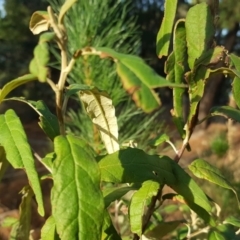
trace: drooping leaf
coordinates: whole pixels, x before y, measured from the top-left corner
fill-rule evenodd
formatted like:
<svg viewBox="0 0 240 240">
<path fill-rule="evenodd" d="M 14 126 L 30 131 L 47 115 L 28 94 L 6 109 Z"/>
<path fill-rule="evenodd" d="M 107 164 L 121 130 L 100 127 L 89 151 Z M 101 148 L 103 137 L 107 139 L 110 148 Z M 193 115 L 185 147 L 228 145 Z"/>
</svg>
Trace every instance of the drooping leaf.
<svg viewBox="0 0 240 240">
<path fill-rule="evenodd" d="M 221 173 L 218 168 L 217 168 L 213 166 L 209 163 L 208 162 L 201 159 L 198 159 L 194 161 L 188 166 L 191 171 L 196 177 L 208 180 L 209 181 L 224 188 L 232 190 L 236 196 L 239 204 L 237 193 L 235 190 L 228 181 Z"/>
<path fill-rule="evenodd" d="M 110 204 L 114 201 L 119 199 L 129 192 L 130 191 L 139 189 L 138 188 L 138 187 L 134 185 L 133 186 L 129 186 L 113 187 L 108 187 L 103 189 L 104 203 L 105 201 L 105 208 L 109 207 Z"/>
<path fill-rule="evenodd" d="M 58 121 L 57 117 L 53 114 L 51 112 L 45 103 L 41 100 L 37 101 L 27 100 L 25 98 L 21 98 L 13 97 L 5 100 L 14 100 L 26 103 L 38 113 L 40 121 L 38 123 L 39 125 L 48 137 L 52 140 L 57 136 L 61 134 L 60 133 Z"/>
<path fill-rule="evenodd" d="M 12 80 L 3 86 L 3 87 L 0 91 L 0 104 L 8 94 L 13 90 L 19 86 L 37 79 L 37 77 L 32 74 L 27 74 Z"/>
<path fill-rule="evenodd" d="M 167 56 L 171 38 L 173 25 L 174 23 L 177 6 L 178 1 L 176 0 L 166 0 L 165 3 L 164 7 L 165 9 L 163 21 L 162 21 L 160 29 L 157 35 L 157 43 L 156 41 L 157 49 L 157 54 L 160 59 L 163 56 Z"/>
<path fill-rule="evenodd" d="M 33 34 L 35 34 L 35 35 L 48 30 L 50 25 L 48 13 L 45 11 L 37 11 L 33 13 L 30 20 L 29 27 Z"/>
<path fill-rule="evenodd" d="M 172 170 L 172 160 L 166 156 L 160 157 L 156 155 L 148 155 L 143 151 L 139 149 L 133 148 L 127 148 L 106 156 L 101 159 L 98 163 L 101 171 L 101 177 L 102 181 L 118 183 L 141 183 L 148 180 L 152 180 L 157 182 L 161 184 L 168 183 L 174 184 L 176 180 Z"/>
<path fill-rule="evenodd" d="M 158 225 L 149 231 L 144 234 L 147 238 L 157 240 L 162 238 L 168 234 L 169 234 L 175 230 L 180 226 L 182 225 L 183 221 L 171 221 L 169 222 L 162 222 L 158 223 Z"/>
<path fill-rule="evenodd" d="M 238 122 L 240 122 L 240 111 L 232 107 L 228 106 L 221 106 L 219 107 L 215 107 L 211 108 L 210 112 L 211 116 L 221 116 L 232 119 Z"/>
<path fill-rule="evenodd" d="M 176 180 L 175 184 L 170 185 L 170 187 L 183 197 L 187 204 L 189 205 L 193 203 L 197 205 L 206 210 L 206 212 L 210 212 L 212 208 L 210 203 L 207 197 L 203 191 L 191 177 L 175 162 L 172 161 L 173 170 L 174 176 L 175 176 L 177 181 Z"/>
<path fill-rule="evenodd" d="M 230 216 L 226 218 L 223 223 L 225 224 L 229 224 L 234 226 L 240 228 L 240 219 L 233 216 Z"/>
<path fill-rule="evenodd" d="M 74 3 L 78 1 L 79 0 L 66 0 L 62 6 L 60 10 L 59 16 L 58 19 L 59 24 L 63 24 L 64 15 L 65 15 L 67 11 L 71 8 Z"/>
<path fill-rule="evenodd" d="M 22 201 L 19 208 L 20 213 L 20 217 L 16 231 L 15 239 L 23 240 L 25 239 L 29 239 L 30 232 L 31 228 L 31 207 L 32 209 L 31 203 L 33 195 L 34 195 L 31 188 L 28 186 L 29 187 L 24 187 L 20 193 L 22 194 Z M 12 234 L 11 237 L 13 237 Z"/>
<path fill-rule="evenodd" d="M 146 112 L 150 112 L 160 106 L 160 101 L 156 94 L 153 90 L 154 88 L 165 87 L 186 87 L 185 85 L 172 83 L 160 76 L 151 68 L 140 58 L 136 56 L 118 53 L 111 49 L 107 48 L 95 48 L 94 50 L 103 58 L 109 57 L 114 59 L 116 63 L 117 67 L 117 72 L 123 83 L 124 88 L 131 94 L 133 95 L 133 98 L 138 106 L 139 106 Z"/>
<path fill-rule="evenodd" d="M 0 115 L 0 144 L 4 147 L 6 154 L 7 159 L 14 168 L 20 168 L 25 169 L 28 179 L 33 190 L 35 194 L 38 205 L 38 211 L 41 216 L 44 216 L 44 211 L 42 195 L 41 188 L 37 172 L 34 164 L 34 160 L 31 149 L 28 143 L 27 138 L 22 125 L 18 117 L 13 110 L 8 110 L 4 115 Z"/>
<path fill-rule="evenodd" d="M 193 69 L 194 64 L 195 60 L 201 56 L 204 52 L 205 51 L 210 48 L 213 42 L 214 32 L 215 32 L 213 20 L 211 14 L 209 7 L 204 1 L 203 3 L 197 4 L 188 11 L 186 18 L 186 22 L 185 24 L 186 28 L 186 32 L 188 51 L 188 62 L 190 69 Z"/>
<path fill-rule="evenodd" d="M 41 230 L 41 240 L 60 240 L 60 239 L 56 232 L 56 227 L 55 218 L 54 220 L 53 216 L 50 216 L 46 221 L 44 225 Z"/>
<path fill-rule="evenodd" d="M 140 237 L 142 234 L 142 218 L 144 214 L 144 209 L 146 201 L 154 196 L 156 196 L 159 188 L 159 183 L 149 180 L 144 182 L 143 181 L 142 187 L 136 192 L 132 196 L 129 208 L 129 215 L 131 231 L 134 233 L 138 234 Z"/>
<path fill-rule="evenodd" d="M 86 111 L 93 122 L 99 131 L 103 142 L 104 142 L 106 149 L 109 154 L 119 150 L 118 135 L 118 130 L 117 119 L 115 115 L 115 109 L 113 105 L 112 106 L 112 101 L 106 92 L 100 91 L 96 88 L 90 90 L 84 90 L 80 91 L 80 99 L 84 104 Z"/>
<path fill-rule="evenodd" d="M 4 149 L 1 145 L 0 147 L 0 183 L 2 179 L 2 178 L 5 173 L 5 172 L 9 165 L 9 163 L 6 158 L 6 154 Z"/>
<path fill-rule="evenodd" d="M 104 220 L 103 224 L 102 235 L 101 240 L 121 240 L 121 239 L 112 223 L 111 219 L 107 210 L 105 210 L 104 213 Z"/>
<path fill-rule="evenodd" d="M 56 157 L 53 162 L 53 179 L 54 183 L 51 194 L 52 206 L 52 214 L 56 223 L 56 228 L 61 240 L 95 239 L 101 239 L 104 207 L 104 202 L 100 187 L 100 172 L 91 150 L 87 144 L 80 139 L 70 135 L 65 136 L 59 136 L 54 139 L 54 148 L 56 155 Z M 70 207 L 65 212 L 66 206 Z"/>
</svg>

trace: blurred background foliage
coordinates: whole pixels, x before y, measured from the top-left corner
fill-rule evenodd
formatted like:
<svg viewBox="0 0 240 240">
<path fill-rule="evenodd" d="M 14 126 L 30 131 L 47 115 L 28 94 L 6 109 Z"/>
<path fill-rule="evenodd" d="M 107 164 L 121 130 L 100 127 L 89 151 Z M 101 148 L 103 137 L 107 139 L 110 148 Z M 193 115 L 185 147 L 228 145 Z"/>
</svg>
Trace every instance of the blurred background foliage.
<svg viewBox="0 0 240 240">
<path fill-rule="evenodd" d="M 160 75 L 164 76 L 164 59 L 157 59 L 155 48 L 156 36 L 163 18 L 164 0 L 124 0 L 120 1 L 108 0 L 94 0 L 92 1 L 79 1 L 71 11 L 66 21 L 69 38 L 69 56 L 77 49 L 87 46 L 106 46 L 122 52 L 135 54 L 144 58 Z M 131 139 L 145 139 L 140 145 L 145 143 L 151 132 L 157 132 L 162 122 L 170 120 L 168 112 L 172 105 L 171 89 L 161 89 L 161 99 L 164 111 L 160 111 L 160 115 L 155 113 L 146 115 L 136 108 L 123 89 L 112 67 L 112 63 L 107 60 L 101 61 L 93 57 L 87 57 L 78 61 L 77 67 L 68 79 L 68 83 L 85 83 L 94 85 L 108 92 L 112 98 L 119 118 L 120 134 L 121 142 Z M 37 42 L 38 37 L 32 35 L 28 28 L 29 19 L 32 13 L 37 10 L 45 10 L 50 1 L 56 12 L 64 0 L 30 0 L 5 0 L 1 9 L 0 32 L 0 86 L 18 76 L 28 72 L 28 65 L 33 55 L 33 49 Z M 239 28 L 240 14 L 240 1 L 230 0 L 220 0 L 220 6 L 219 17 L 216 34 L 216 41 L 220 44 L 225 46 L 229 51 L 240 52 L 240 33 Z M 228 101 L 228 87 L 231 83 L 221 76 L 217 76 L 213 81 L 209 81 L 206 93 L 200 107 L 200 118 L 204 117 L 211 106 Z M 70 103 L 73 109 L 68 112 L 69 120 L 69 129 L 77 132 L 81 132 L 88 136 L 87 140 L 91 141 L 89 137 L 95 135 L 95 131 L 85 114 L 83 114 L 78 102 L 73 99 Z M 18 90 L 20 95 L 33 99 L 44 98 L 49 106 L 53 108 L 53 100 L 51 92 L 48 86 L 44 84 L 33 83 L 22 89 Z M 177 18 L 185 17 L 187 11 L 191 5 L 203 1 L 195 0 L 179 0 L 177 12 Z M 57 70 L 59 57 L 57 50 L 52 48 L 54 62 L 54 66 Z M 58 76 L 58 71 L 52 68 L 52 77 L 55 82 Z M 98 143 L 98 135 L 93 142 Z M 140 119 L 143 127 L 139 129 Z M 78 124 L 79 120 L 85 124 Z"/>
</svg>

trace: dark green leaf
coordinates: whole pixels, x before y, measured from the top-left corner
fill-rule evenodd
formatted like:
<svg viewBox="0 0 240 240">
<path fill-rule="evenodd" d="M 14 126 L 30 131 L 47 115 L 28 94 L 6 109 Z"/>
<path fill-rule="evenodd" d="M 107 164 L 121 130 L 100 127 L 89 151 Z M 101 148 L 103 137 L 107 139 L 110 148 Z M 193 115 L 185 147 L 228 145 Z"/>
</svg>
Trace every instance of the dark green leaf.
<svg viewBox="0 0 240 240">
<path fill-rule="evenodd" d="M 219 107 L 214 107 L 210 110 L 211 116 L 221 116 L 232 119 L 238 122 L 240 122 L 240 111 L 232 107 L 228 106 L 221 106 Z"/>
<path fill-rule="evenodd" d="M 87 144 L 80 139 L 70 135 L 65 136 L 67 137 L 59 136 L 54 139 L 54 149 L 56 154 L 56 158 L 53 162 L 53 178 L 54 184 L 51 197 L 52 203 L 52 213 L 56 223 L 57 232 L 62 240 L 95 239 L 100 239 L 102 234 L 102 230 L 104 206 L 104 202 L 100 187 L 100 172 L 97 163 L 94 158 L 92 151 Z M 65 212 L 66 206 L 69 206 L 66 211 Z"/>
<path fill-rule="evenodd" d="M 121 239 L 112 223 L 111 219 L 107 210 L 105 210 L 104 215 L 103 229 L 101 240 L 121 240 Z"/>
<path fill-rule="evenodd" d="M 106 156 L 102 158 L 99 162 L 99 166 L 101 171 L 101 175 L 102 181 L 120 183 L 130 183 L 143 182 L 148 180 L 152 180 L 161 183 L 170 183 L 174 184 L 176 180 L 172 170 L 172 160 L 166 156 L 160 157 L 156 155 L 148 155 L 143 151 L 139 149 L 133 148 L 127 148 Z"/>
<path fill-rule="evenodd" d="M 234 226 L 240 228 L 240 219 L 233 216 L 231 216 L 229 217 L 224 220 L 224 224 L 229 224 Z"/>
<path fill-rule="evenodd" d="M 104 188 L 103 193 L 105 205 L 105 208 L 109 207 L 109 206 L 113 201 L 118 200 L 130 191 L 139 189 L 137 188 L 139 187 L 132 185 L 134 186 L 128 186 L 130 187 L 125 186 L 121 187 L 113 187 L 107 188 L 109 187 Z"/>
<path fill-rule="evenodd" d="M 163 20 L 159 31 L 157 35 L 157 44 L 156 42 L 157 48 L 157 54 L 160 59 L 163 56 L 167 56 L 171 38 L 173 25 L 174 23 L 177 6 L 178 1 L 176 0 L 166 0 L 165 3 L 165 11 Z"/>
<path fill-rule="evenodd" d="M 21 168 L 25 169 L 27 175 L 30 183 L 36 196 L 36 199 L 38 203 L 38 210 L 41 216 L 44 216 L 44 211 L 42 195 L 40 184 L 37 172 L 34 164 L 34 160 L 31 149 L 28 143 L 27 138 L 22 125 L 18 117 L 13 110 L 8 110 L 4 115 L 0 115 L 0 144 L 4 147 L 6 154 L 7 159 L 14 168 Z"/>
<path fill-rule="evenodd" d="M 156 196 L 159 188 L 159 183 L 150 180 L 148 181 L 143 182 L 142 186 L 138 191 L 133 194 L 130 204 L 129 211 L 129 215 L 131 230 L 134 234 L 135 233 L 140 236 L 142 235 L 142 217 L 144 214 L 144 209 L 146 201 L 154 196 Z"/>
<path fill-rule="evenodd" d="M 144 234 L 147 238 L 158 240 L 165 236 L 165 235 L 169 234 L 175 230 L 181 225 L 182 225 L 183 221 L 172 221 L 170 222 L 162 222 L 158 223 L 158 225 L 149 231 Z"/>
<path fill-rule="evenodd" d="M 6 158 L 6 154 L 4 149 L 1 145 L 0 147 L 0 183 L 2 179 L 2 178 L 5 173 L 5 172 L 9 165 L 9 163 Z"/>
<path fill-rule="evenodd" d="M 228 240 L 226 239 L 225 238 L 222 234 L 215 230 L 211 230 L 208 235 L 208 240 Z"/>
</svg>

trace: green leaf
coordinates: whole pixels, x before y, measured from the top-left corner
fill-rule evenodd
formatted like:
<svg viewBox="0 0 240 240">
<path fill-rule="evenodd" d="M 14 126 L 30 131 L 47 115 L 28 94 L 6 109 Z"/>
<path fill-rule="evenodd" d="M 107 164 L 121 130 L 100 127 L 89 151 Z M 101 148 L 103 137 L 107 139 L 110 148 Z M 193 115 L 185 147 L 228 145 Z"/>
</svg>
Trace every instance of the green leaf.
<svg viewBox="0 0 240 240">
<path fill-rule="evenodd" d="M 37 77 L 32 74 L 27 74 L 12 80 L 3 86 L 3 87 L 0 91 L 0 104 L 10 92 L 19 86 L 37 79 Z"/>
<path fill-rule="evenodd" d="M 203 179 L 205 179 L 211 182 L 224 188 L 232 190 L 236 196 L 239 204 L 237 193 L 235 190 L 228 181 L 221 173 L 218 169 L 207 162 L 201 159 L 198 159 L 194 161 L 188 166 L 192 173 L 197 177 Z"/>
<path fill-rule="evenodd" d="M 1 223 L 1 227 L 4 227 L 2 228 L 7 227 L 11 227 L 17 223 L 18 222 L 20 221 L 16 218 L 12 217 L 7 217 L 3 219 Z"/>
<path fill-rule="evenodd" d="M 109 206 L 113 201 L 118 200 L 130 191 L 135 190 L 139 189 L 138 188 L 137 186 L 133 185 L 134 186 L 113 187 L 103 189 L 103 193 L 105 205 L 105 208 L 109 207 Z"/>
<path fill-rule="evenodd" d="M 162 222 L 158 223 L 158 225 L 149 231 L 144 234 L 147 238 L 152 239 L 160 239 L 169 234 L 175 230 L 181 225 L 182 225 L 183 221 L 172 221 L 168 222 Z"/>
<path fill-rule="evenodd" d="M 103 142 L 104 142 L 106 149 L 109 154 L 119 150 L 118 135 L 118 128 L 117 119 L 115 115 L 115 109 L 112 103 L 111 99 L 107 93 L 103 91 L 100 91 L 96 88 L 90 90 L 83 90 L 79 93 L 81 101 L 82 101 L 85 107 L 86 111 L 91 119 L 93 123 L 97 128 L 100 133 Z"/>
<path fill-rule="evenodd" d="M 29 67 L 30 73 L 31 73 L 38 77 L 39 81 L 44 82 L 46 82 L 48 71 L 47 65 L 50 59 L 50 56 L 48 47 L 48 43 L 44 41 L 40 41 L 34 50 L 34 57 L 30 63 Z"/>
<path fill-rule="evenodd" d="M 215 230 L 211 230 L 208 235 L 208 240 L 226 240 L 224 236 L 222 234 Z"/>
<path fill-rule="evenodd" d="M 45 11 L 37 11 L 33 13 L 30 20 L 29 27 L 33 34 L 35 34 L 35 35 L 48 30 L 50 25 L 48 13 Z"/>
<path fill-rule="evenodd" d="M 41 188 L 37 172 L 34 164 L 34 160 L 31 149 L 28 143 L 27 138 L 22 125 L 18 117 L 13 110 L 8 110 L 4 115 L 0 115 L 0 144 L 4 147 L 6 154 L 7 159 L 14 168 L 20 168 L 25 169 L 28 179 L 33 190 L 35 194 L 38 205 L 38 211 L 41 216 L 44 216 L 44 211 L 42 195 Z"/>
<path fill-rule="evenodd" d="M 83 84 L 73 84 L 69 85 L 66 89 L 66 91 L 65 96 L 68 97 L 72 96 L 74 94 L 78 93 L 80 91 L 85 90 L 89 90 L 93 89 L 93 87 Z"/>
<path fill-rule="evenodd" d="M 208 212 L 210 212 L 212 208 L 209 201 L 207 197 L 203 191 L 191 177 L 175 162 L 172 163 L 173 167 L 173 172 L 176 178 L 176 183 L 169 186 L 176 191 L 179 194 L 184 197 L 184 199 L 189 206 L 191 207 L 191 203 L 193 203 L 201 207 L 207 211 Z"/>
<path fill-rule="evenodd" d="M 231 217 L 227 217 L 224 221 L 223 223 L 225 224 L 229 224 L 234 226 L 240 228 L 240 219 L 233 216 L 229 216 Z"/>
<path fill-rule="evenodd" d="M 143 151 L 139 149 L 133 148 L 127 148 L 106 156 L 101 159 L 98 163 L 101 171 L 101 177 L 102 181 L 120 183 L 140 183 L 149 180 L 157 181 L 161 184 L 168 183 L 174 184 L 176 180 L 172 168 L 172 160 L 166 156 L 160 157 L 156 155 L 148 155 Z"/>
<path fill-rule="evenodd" d="M 24 240 L 25 239 L 29 239 L 30 232 L 31 228 L 31 218 L 32 198 L 34 194 L 33 195 L 32 189 L 28 186 L 26 187 L 24 187 L 20 193 L 22 194 L 22 201 L 19 208 L 20 214 L 20 218 L 18 223 L 18 227 L 17 227 L 15 239 L 20 239 Z"/>
<path fill-rule="evenodd" d="M 171 52 L 168 57 L 166 61 L 165 60 L 164 71 L 165 72 L 167 76 L 166 77 L 167 80 L 173 83 L 175 82 L 175 53 L 173 52 Z"/>
<path fill-rule="evenodd" d="M 56 156 L 54 152 L 50 152 L 52 153 L 48 153 L 44 158 L 43 157 L 41 161 L 44 166 L 48 169 L 51 174 L 52 172 L 53 162 Z"/>
<path fill-rule="evenodd" d="M 134 233 L 141 236 L 142 234 L 142 217 L 144 214 L 144 208 L 147 200 L 157 195 L 158 190 L 160 186 L 159 187 L 159 183 L 150 180 L 148 181 L 143 182 L 142 186 L 138 191 L 133 194 L 130 204 L 129 209 L 129 215 L 131 230 Z"/>
<path fill-rule="evenodd" d="M 46 221 L 44 225 L 41 230 L 41 240 L 60 240 L 60 239 L 56 232 L 56 227 L 55 218 L 54 220 L 53 216 L 50 216 Z"/>
<path fill-rule="evenodd" d="M 2 179 L 2 178 L 5 173 L 5 172 L 7 169 L 9 165 L 9 163 L 6 158 L 6 154 L 4 149 L 1 145 L 0 148 L 0 183 Z"/>
<path fill-rule="evenodd" d="M 41 34 L 39 39 L 39 43 L 49 42 L 55 38 L 56 34 L 53 32 L 48 32 Z"/>
<path fill-rule="evenodd" d="M 72 6 L 76 1 L 77 3 L 77 0 L 66 0 L 62 6 L 60 10 L 60 11 L 58 19 L 59 24 L 63 24 L 63 20 L 66 13 Z"/>
<path fill-rule="evenodd" d="M 47 106 L 42 100 L 36 101 L 26 100 L 25 98 L 21 98 L 13 97 L 15 98 L 10 98 L 5 100 L 14 100 L 23 102 L 27 104 L 37 112 L 39 116 L 40 121 L 39 122 L 38 121 L 39 125 L 48 137 L 52 140 L 57 136 L 61 134 L 60 133 L 58 121 L 57 117 L 53 114 L 51 112 Z"/>
<path fill-rule="evenodd" d="M 104 207 L 104 202 L 100 187 L 100 172 L 97 163 L 89 146 L 80 139 L 70 135 L 65 136 L 59 136 L 54 139 L 54 149 L 56 154 L 56 158 L 53 162 L 53 179 L 54 183 L 51 194 L 52 206 L 52 214 L 55 220 L 57 232 L 62 240 L 95 239 L 101 239 Z M 65 212 L 66 206 L 71 206 L 66 210 Z"/>
<path fill-rule="evenodd" d="M 160 59 L 163 56 L 167 56 L 171 38 L 173 25 L 174 23 L 177 6 L 178 1 L 176 0 L 166 0 L 165 3 L 165 11 L 163 20 L 159 31 L 157 35 L 157 54 Z"/>
<path fill-rule="evenodd" d="M 121 240 L 121 239 L 113 225 L 111 219 L 107 210 L 105 210 L 104 214 L 104 218 L 102 234 L 101 240 Z"/>
<path fill-rule="evenodd" d="M 211 108 L 210 112 L 211 116 L 221 116 L 232 119 L 238 122 L 240 122 L 240 111 L 232 107 L 228 106 L 221 106 L 219 107 L 215 107 Z"/>
<path fill-rule="evenodd" d="M 240 107 L 240 96 L 239 98 L 240 94 L 240 78 L 236 77 L 233 79 L 232 88 L 233 96 L 236 103 L 238 107 L 239 109 Z"/>
<path fill-rule="evenodd" d="M 184 83 L 184 76 L 188 69 L 187 58 L 187 47 L 186 36 L 185 21 L 181 19 L 176 23 L 174 31 L 174 44 L 173 46 L 175 59 L 174 72 L 174 82 L 180 84 Z M 184 126 L 183 105 L 184 107 L 183 100 L 183 95 L 185 91 L 185 89 L 181 88 L 174 88 L 173 91 L 173 109 L 174 109 L 172 113 L 174 120 L 174 122 L 177 127 L 178 131 L 183 139 L 185 138 Z"/>
<path fill-rule="evenodd" d="M 160 106 L 160 101 L 157 95 L 153 89 L 160 87 L 186 87 L 185 85 L 172 83 L 160 76 L 151 68 L 140 58 L 136 56 L 132 55 L 122 54 L 114 51 L 114 50 L 107 48 L 95 48 L 95 51 L 103 58 L 109 57 L 114 59 L 116 63 L 117 67 L 117 72 L 123 83 L 123 87 L 131 94 L 132 94 L 133 98 L 137 105 L 141 107 L 145 112 L 150 112 L 154 110 Z"/>
<path fill-rule="evenodd" d="M 170 139 L 168 135 L 164 133 L 164 134 L 161 135 L 152 141 L 155 143 L 152 145 L 157 146 L 163 143 L 164 142 L 168 141 Z"/>
<path fill-rule="evenodd" d="M 194 64 L 195 60 L 201 56 L 204 52 L 205 51 L 211 47 L 213 39 L 215 32 L 213 20 L 210 10 L 208 6 L 205 2 L 198 4 L 191 8 L 190 9 L 187 14 L 186 19 L 186 32 L 188 51 L 188 62 L 190 69 L 193 69 Z"/>
</svg>

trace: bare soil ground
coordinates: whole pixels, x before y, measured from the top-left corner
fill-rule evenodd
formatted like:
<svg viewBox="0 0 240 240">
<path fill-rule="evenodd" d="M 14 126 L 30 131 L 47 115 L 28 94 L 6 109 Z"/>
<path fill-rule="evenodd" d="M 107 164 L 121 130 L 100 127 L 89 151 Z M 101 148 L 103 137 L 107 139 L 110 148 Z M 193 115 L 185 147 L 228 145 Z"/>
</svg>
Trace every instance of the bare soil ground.
<svg viewBox="0 0 240 240">
<path fill-rule="evenodd" d="M 191 139 L 190 143 L 192 150 L 191 152 L 185 152 L 181 160 L 181 165 L 186 166 L 193 160 L 197 158 L 202 158 L 219 167 L 228 169 L 232 174 L 232 178 L 240 182 L 240 169 L 239 165 L 240 161 L 240 124 L 215 124 L 210 125 L 207 130 L 199 130 L 194 133 Z M 1 224 L 6 217 L 13 217 L 18 218 L 19 215 L 18 208 L 21 201 L 21 196 L 19 193 L 24 186 L 28 184 L 24 171 L 9 169 L 3 179 L 0 185 L 0 240 L 9 239 L 10 228 L 5 228 L 1 227 Z M 33 150 L 42 157 L 44 156 L 48 149 L 52 148 L 50 141 L 46 137 L 38 126 L 36 122 L 24 125 Z M 46 214 L 45 218 L 40 217 L 36 212 L 36 204 L 33 200 L 32 213 L 32 229 L 34 229 L 32 233 L 34 239 L 40 239 L 40 230 L 45 220 L 51 213 L 49 201 L 50 190 L 52 185 L 51 180 L 44 180 L 42 184 L 45 204 Z M 211 150 L 211 143 L 219 137 L 221 133 L 224 133 L 229 142 L 229 149 L 221 158 Z M 174 151 L 168 148 L 164 148 L 160 153 L 174 157 Z M 46 171 L 42 165 L 36 161 L 37 168 L 40 175 L 43 175 Z M 176 145 L 180 146 L 180 142 Z"/>
</svg>

